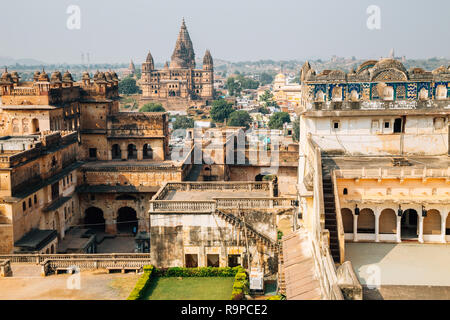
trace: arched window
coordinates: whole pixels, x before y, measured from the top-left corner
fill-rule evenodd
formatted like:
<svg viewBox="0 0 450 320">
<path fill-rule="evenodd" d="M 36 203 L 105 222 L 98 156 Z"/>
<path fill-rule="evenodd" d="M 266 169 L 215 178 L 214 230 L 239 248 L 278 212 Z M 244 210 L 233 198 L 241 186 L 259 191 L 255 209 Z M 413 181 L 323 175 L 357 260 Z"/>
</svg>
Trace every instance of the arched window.
<svg viewBox="0 0 450 320">
<path fill-rule="evenodd" d="M 143 149 L 143 158 L 146 159 L 153 159 L 153 150 L 150 145 L 151 144 L 144 144 Z"/>
<path fill-rule="evenodd" d="M 112 159 L 121 159 L 121 150 L 119 145 L 118 144 L 114 144 L 112 147 Z"/>
<path fill-rule="evenodd" d="M 357 91 L 358 90 L 352 90 L 350 94 L 350 101 L 355 102 L 357 102 L 359 99 L 359 95 Z"/>
<path fill-rule="evenodd" d="M 438 85 L 436 89 L 436 99 L 441 100 L 446 99 L 447 97 L 447 87 L 443 85 Z"/>
<path fill-rule="evenodd" d="M 326 99 L 324 99 L 325 95 L 323 91 L 322 90 L 318 90 L 316 93 L 316 101 L 318 102 L 322 102 Z"/>
<path fill-rule="evenodd" d="M 128 159 L 137 159 L 137 150 L 136 145 L 132 144 L 129 144 L 127 149 L 128 153 Z"/>
<path fill-rule="evenodd" d="M 19 133 L 20 129 L 19 128 L 19 120 L 17 119 L 13 119 L 12 122 L 12 129 L 13 133 Z"/>
<path fill-rule="evenodd" d="M 31 126 L 32 128 L 32 133 L 36 133 L 40 131 L 39 126 L 39 120 L 35 118 L 33 119 L 32 120 Z"/>
<path fill-rule="evenodd" d="M 337 86 L 332 89 L 332 100 L 335 101 L 342 101 L 342 88 Z"/>
</svg>

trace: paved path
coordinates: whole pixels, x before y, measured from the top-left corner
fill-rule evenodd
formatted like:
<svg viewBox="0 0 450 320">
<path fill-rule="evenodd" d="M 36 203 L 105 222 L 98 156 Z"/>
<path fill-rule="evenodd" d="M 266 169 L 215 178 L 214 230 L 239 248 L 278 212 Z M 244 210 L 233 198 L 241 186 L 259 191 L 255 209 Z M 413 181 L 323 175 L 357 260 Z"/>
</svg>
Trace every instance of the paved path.
<svg viewBox="0 0 450 320">
<path fill-rule="evenodd" d="M 363 285 L 369 283 L 375 283 L 370 281 L 370 276 L 376 276 L 379 270 L 380 285 L 401 286 L 450 286 L 450 244 L 429 244 L 407 243 L 396 244 L 378 243 L 346 243 L 346 260 L 350 260 L 357 275 Z"/>
</svg>

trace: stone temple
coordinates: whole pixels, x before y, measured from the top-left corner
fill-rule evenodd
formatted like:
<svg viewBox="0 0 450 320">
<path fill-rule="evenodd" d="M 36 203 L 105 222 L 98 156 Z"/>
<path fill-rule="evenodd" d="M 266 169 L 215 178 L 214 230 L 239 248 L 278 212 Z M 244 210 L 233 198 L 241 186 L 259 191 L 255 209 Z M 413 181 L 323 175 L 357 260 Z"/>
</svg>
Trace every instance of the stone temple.
<svg viewBox="0 0 450 320">
<path fill-rule="evenodd" d="M 156 70 L 153 58 L 149 51 L 146 60 L 142 65 L 142 76 L 140 82 L 142 89 L 142 99 L 144 103 L 150 102 L 161 103 L 167 110 L 182 109 L 191 106 L 197 106 L 206 105 L 213 97 L 213 85 L 214 81 L 213 60 L 210 52 L 207 49 L 204 56 L 202 69 L 196 69 L 195 55 L 192 42 L 185 24 L 183 20 L 173 54 L 172 53 L 170 64 L 167 62 L 162 70 Z"/>
</svg>

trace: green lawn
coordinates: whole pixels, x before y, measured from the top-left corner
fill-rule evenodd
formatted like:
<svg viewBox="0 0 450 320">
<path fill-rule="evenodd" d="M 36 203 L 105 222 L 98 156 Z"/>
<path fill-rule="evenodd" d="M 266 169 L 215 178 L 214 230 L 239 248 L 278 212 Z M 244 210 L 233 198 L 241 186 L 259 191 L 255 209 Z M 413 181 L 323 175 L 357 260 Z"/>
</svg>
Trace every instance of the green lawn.
<svg viewBox="0 0 450 320">
<path fill-rule="evenodd" d="M 158 300 L 229 300 L 231 296 L 231 293 L 234 281 L 234 277 L 187 277 L 183 278 L 173 277 L 156 277 L 151 280 L 150 286 L 145 294 L 143 299 Z"/>
</svg>

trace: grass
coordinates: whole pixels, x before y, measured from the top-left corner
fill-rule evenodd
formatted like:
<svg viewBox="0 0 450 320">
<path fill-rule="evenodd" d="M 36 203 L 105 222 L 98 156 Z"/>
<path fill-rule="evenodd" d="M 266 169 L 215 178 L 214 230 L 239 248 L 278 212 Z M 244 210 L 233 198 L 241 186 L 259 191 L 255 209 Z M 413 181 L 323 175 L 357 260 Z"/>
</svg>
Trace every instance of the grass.
<svg viewBox="0 0 450 320">
<path fill-rule="evenodd" d="M 229 300 L 230 298 L 234 281 L 234 277 L 187 277 L 183 278 L 175 277 L 156 277 L 151 280 L 150 286 L 144 296 L 144 299 L 157 300 Z"/>
</svg>

